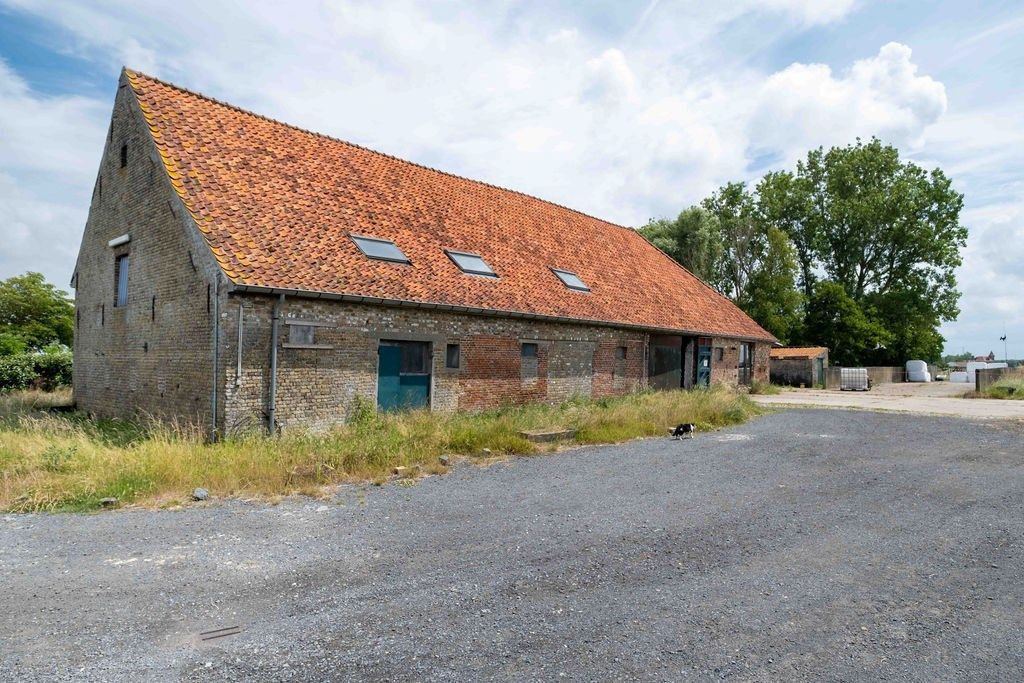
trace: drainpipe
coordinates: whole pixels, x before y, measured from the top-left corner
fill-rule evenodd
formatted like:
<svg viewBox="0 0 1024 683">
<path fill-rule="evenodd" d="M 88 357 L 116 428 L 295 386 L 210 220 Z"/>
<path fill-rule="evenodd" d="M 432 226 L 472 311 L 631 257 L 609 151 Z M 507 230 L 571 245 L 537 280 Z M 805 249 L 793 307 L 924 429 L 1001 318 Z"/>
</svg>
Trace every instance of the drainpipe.
<svg viewBox="0 0 1024 683">
<path fill-rule="evenodd" d="M 285 295 L 281 294 L 274 304 L 272 312 L 271 343 L 270 368 L 269 391 L 269 403 L 267 412 L 268 420 L 268 433 L 273 435 L 276 431 L 276 400 L 279 332 L 280 308 L 285 299 Z"/>
<path fill-rule="evenodd" d="M 243 304 L 239 303 L 238 313 L 237 328 L 236 359 L 235 378 L 234 385 L 237 390 L 241 385 L 242 363 L 243 332 L 244 314 Z"/>
<path fill-rule="evenodd" d="M 219 277 L 215 277 L 212 313 L 213 313 L 213 350 L 212 354 L 213 372 L 213 377 L 211 401 L 211 426 L 210 441 L 218 441 L 218 427 L 217 423 L 218 407 L 219 350 L 219 334 L 220 330 L 219 317 L 219 288 L 220 282 Z"/>
</svg>

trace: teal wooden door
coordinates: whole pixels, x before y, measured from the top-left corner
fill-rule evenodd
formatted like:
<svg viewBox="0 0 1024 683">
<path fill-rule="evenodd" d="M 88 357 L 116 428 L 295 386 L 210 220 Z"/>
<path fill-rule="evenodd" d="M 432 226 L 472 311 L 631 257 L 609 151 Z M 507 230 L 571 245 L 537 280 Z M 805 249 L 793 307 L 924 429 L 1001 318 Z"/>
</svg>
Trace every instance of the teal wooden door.
<svg viewBox="0 0 1024 683">
<path fill-rule="evenodd" d="M 699 387 L 706 387 L 710 386 L 712 351 L 712 346 L 698 345 L 697 360 L 696 385 Z"/>
<path fill-rule="evenodd" d="M 428 342 L 398 341 L 384 341 L 379 345 L 378 379 L 378 408 L 382 411 L 410 410 L 429 406 L 430 380 L 430 348 Z"/>
<path fill-rule="evenodd" d="M 400 409 L 401 401 L 400 369 L 401 365 L 401 350 L 400 346 L 382 345 L 379 348 L 378 375 L 378 408 L 382 411 L 391 411 Z"/>
</svg>

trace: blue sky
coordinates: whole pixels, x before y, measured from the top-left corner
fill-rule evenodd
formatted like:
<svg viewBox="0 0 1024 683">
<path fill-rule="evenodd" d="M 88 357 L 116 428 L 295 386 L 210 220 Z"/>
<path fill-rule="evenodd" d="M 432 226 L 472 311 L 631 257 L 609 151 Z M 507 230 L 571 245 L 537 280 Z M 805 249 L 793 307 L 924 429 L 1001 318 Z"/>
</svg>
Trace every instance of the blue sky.
<svg viewBox="0 0 1024 683">
<path fill-rule="evenodd" d="M 972 232 L 958 276 L 963 294 L 960 320 L 943 327 L 948 351 L 1003 352 L 998 338 L 1007 328 L 1011 357 L 1024 357 L 1024 125 L 1024 6 L 1019 2 L 895 2 L 860 0 L 737 0 L 727 3 L 609 0 L 602 2 L 305 2 L 52 2 L 0 0 L 0 207 L 5 208 L 0 278 L 35 269 L 66 287 L 78 247 L 119 71 L 125 65 L 280 119 L 457 173 L 535 194 L 630 226 L 677 212 L 728 180 L 753 180 L 769 169 L 789 167 L 810 148 L 877 134 L 920 165 L 943 167 L 967 198 L 962 220 Z"/>
</svg>

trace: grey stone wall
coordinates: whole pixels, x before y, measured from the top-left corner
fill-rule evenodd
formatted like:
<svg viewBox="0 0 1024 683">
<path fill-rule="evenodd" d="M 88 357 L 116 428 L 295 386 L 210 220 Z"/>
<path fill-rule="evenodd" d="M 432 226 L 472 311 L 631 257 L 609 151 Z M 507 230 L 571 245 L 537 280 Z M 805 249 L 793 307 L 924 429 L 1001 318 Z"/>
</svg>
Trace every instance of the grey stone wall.
<svg viewBox="0 0 1024 683">
<path fill-rule="evenodd" d="M 74 397 L 79 408 L 99 416 L 128 416 L 144 414 L 210 425 L 213 387 L 212 334 L 219 268 L 171 186 L 130 87 L 122 80 L 118 90 L 74 275 L 76 318 L 74 353 Z M 127 306 L 115 306 L 115 258 L 123 253 L 129 256 Z M 126 234 L 131 238 L 129 243 L 111 249 L 107 242 Z M 126 145 L 127 162 L 122 168 L 121 149 Z"/>
</svg>

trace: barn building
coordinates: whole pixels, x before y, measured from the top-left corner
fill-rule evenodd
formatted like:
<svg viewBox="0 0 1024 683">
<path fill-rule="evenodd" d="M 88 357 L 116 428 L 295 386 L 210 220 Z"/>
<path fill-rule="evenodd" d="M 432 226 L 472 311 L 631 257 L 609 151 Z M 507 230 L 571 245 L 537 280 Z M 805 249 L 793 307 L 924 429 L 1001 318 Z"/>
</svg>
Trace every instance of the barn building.
<svg viewBox="0 0 1024 683">
<path fill-rule="evenodd" d="M 534 197 L 456 176 L 265 118 L 127 69 L 122 74 L 73 279 L 76 309 L 74 395 L 79 408 L 103 416 L 146 414 L 204 424 L 214 433 L 252 428 L 323 427 L 345 421 L 358 404 L 387 409 L 476 410 L 508 404 L 618 395 L 650 387 L 663 389 L 767 381 L 769 348 L 776 340 L 744 313 L 646 241 L 637 232 Z"/>
<path fill-rule="evenodd" d="M 770 349 L 770 379 L 772 383 L 794 386 L 817 387 L 824 387 L 826 382 L 826 369 L 829 365 L 828 358 L 828 347 L 779 347 Z"/>
</svg>

